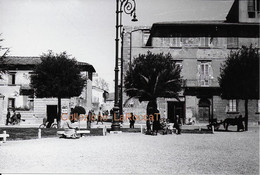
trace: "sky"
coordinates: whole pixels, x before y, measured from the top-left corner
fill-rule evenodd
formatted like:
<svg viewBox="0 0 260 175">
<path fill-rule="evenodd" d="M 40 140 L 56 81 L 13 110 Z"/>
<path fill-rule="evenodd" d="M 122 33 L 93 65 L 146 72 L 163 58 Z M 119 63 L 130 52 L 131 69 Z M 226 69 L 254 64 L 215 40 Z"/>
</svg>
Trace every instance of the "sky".
<svg viewBox="0 0 260 175">
<path fill-rule="evenodd" d="M 114 91 L 114 77 L 115 55 L 115 37 L 116 33 L 115 22 L 116 16 L 115 12 L 116 6 L 116 0 L 0 0 L 0 29 L 1 37 L 5 40 L 0 43 L 2 46 L 10 48 L 9 56 L 39 56 L 49 50 L 59 53 L 65 51 L 77 60 L 89 63 L 93 65 L 99 77 L 105 79 L 109 84 L 110 93 Z M 224 20 L 234 0 L 136 0 L 136 11 L 138 22 L 131 22 L 131 17 L 123 13 L 123 26 L 152 26 L 153 23 L 158 22 L 194 20 Z"/>
</svg>

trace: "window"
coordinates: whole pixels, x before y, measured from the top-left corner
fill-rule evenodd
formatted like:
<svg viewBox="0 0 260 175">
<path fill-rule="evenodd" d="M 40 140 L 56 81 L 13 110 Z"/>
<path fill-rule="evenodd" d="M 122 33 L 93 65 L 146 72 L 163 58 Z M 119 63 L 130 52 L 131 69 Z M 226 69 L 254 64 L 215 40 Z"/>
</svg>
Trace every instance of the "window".
<svg viewBox="0 0 260 175">
<path fill-rule="evenodd" d="M 11 85 L 15 85 L 15 73 L 10 73 L 8 76 L 8 84 Z"/>
<path fill-rule="evenodd" d="M 181 47 L 181 43 L 180 40 L 182 40 L 178 37 L 173 37 L 175 38 L 170 38 L 170 47 Z"/>
<path fill-rule="evenodd" d="M 15 99 L 13 98 L 9 98 L 8 101 L 8 108 L 14 108 L 15 106 Z"/>
<path fill-rule="evenodd" d="M 230 102 L 229 103 L 228 112 L 237 112 L 238 111 L 237 108 L 237 100 L 233 99 L 232 99 L 228 101 Z"/>
<path fill-rule="evenodd" d="M 192 47 L 196 47 L 200 45 L 200 38 L 198 37 L 182 37 L 181 40 L 182 45 L 185 46 Z"/>
<path fill-rule="evenodd" d="M 142 40 L 143 44 L 142 42 L 143 47 L 146 47 L 147 42 L 149 38 L 150 33 L 145 31 L 143 33 Z"/>
<path fill-rule="evenodd" d="M 211 84 L 211 80 L 213 77 L 213 73 L 211 65 L 211 62 L 200 62 L 198 65 L 198 75 L 197 73 L 198 78 L 198 82 L 200 86 L 209 86 Z"/>
<path fill-rule="evenodd" d="M 201 37 L 200 40 L 200 46 L 203 47 L 209 47 L 210 43 L 209 41 L 210 41 L 208 37 Z"/>
<path fill-rule="evenodd" d="M 256 17 L 256 13 L 260 13 L 260 1 L 258 0 L 248 0 L 248 17 L 250 18 L 254 18 Z"/>
<path fill-rule="evenodd" d="M 227 40 L 227 48 L 238 48 L 238 38 L 236 37 L 228 37 Z"/>
</svg>

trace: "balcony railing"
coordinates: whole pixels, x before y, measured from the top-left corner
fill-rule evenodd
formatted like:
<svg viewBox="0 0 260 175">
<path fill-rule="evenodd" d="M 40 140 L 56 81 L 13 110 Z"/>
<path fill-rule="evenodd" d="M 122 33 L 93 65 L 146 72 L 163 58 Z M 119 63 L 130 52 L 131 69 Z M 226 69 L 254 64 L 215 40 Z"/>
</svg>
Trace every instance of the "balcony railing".
<svg viewBox="0 0 260 175">
<path fill-rule="evenodd" d="M 210 80 L 202 79 L 183 79 L 182 83 L 182 87 L 218 87 L 219 85 L 217 80 L 215 79 L 208 79 Z M 208 82 L 208 83 L 206 82 L 207 80 Z"/>
</svg>

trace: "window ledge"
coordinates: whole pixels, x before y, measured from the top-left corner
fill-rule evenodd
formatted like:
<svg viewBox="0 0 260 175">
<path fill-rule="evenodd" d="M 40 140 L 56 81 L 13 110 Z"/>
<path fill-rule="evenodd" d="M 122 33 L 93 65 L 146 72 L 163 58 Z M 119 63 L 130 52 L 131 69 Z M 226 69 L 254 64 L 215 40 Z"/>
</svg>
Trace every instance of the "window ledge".
<svg viewBox="0 0 260 175">
<path fill-rule="evenodd" d="M 239 114 L 239 112 L 237 111 L 235 112 L 227 112 L 227 114 Z"/>
<path fill-rule="evenodd" d="M 155 48 L 152 46 L 143 46 L 140 48 Z"/>
<path fill-rule="evenodd" d="M 179 46 L 171 46 L 168 48 L 173 49 L 181 49 L 183 47 Z"/>
</svg>

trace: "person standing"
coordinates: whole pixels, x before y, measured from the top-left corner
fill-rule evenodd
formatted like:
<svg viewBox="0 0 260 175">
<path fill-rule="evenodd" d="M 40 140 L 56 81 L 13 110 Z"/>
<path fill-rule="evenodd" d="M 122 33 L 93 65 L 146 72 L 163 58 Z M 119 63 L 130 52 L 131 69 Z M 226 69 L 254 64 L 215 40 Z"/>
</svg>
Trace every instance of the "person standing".
<svg viewBox="0 0 260 175">
<path fill-rule="evenodd" d="M 97 118 L 97 125 L 99 121 L 100 122 L 103 124 L 102 115 L 101 117 L 101 112 L 102 108 L 100 106 Z"/>
<path fill-rule="evenodd" d="M 93 117 L 92 110 L 89 110 L 87 118 L 87 129 L 90 129 L 91 127 L 91 121 Z"/>
<path fill-rule="evenodd" d="M 158 135 L 157 134 L 160 129 L 161 129 L 160 124 L 160 114 L 158 109 L 156 109 L 154 114 L 153 117 L 153 130 L 154 134 Z"/>
<path fill-rule="evenodd" d="M 132 112 L 130 115 L 130 119 L 129 117 L 130 121 L 130 128 L 134 128 L 134 126 L 136 118 L 133 114 Z"/>
<path fill-rule="evenodd" d="M 174 127 L 175 127 L 177 131 L 176 134 L 181 134 L 181 122 L 179 116 L 180 115 L 176 115 L 176 117 L 174 123 Z"/>
<path fill-rule="evenodd" d="M 10 124 L 10 112 L 8 108 L 7 110 L 6 120 L 6 124 L 7 126 L 9 122 Z"/>
</svg>

